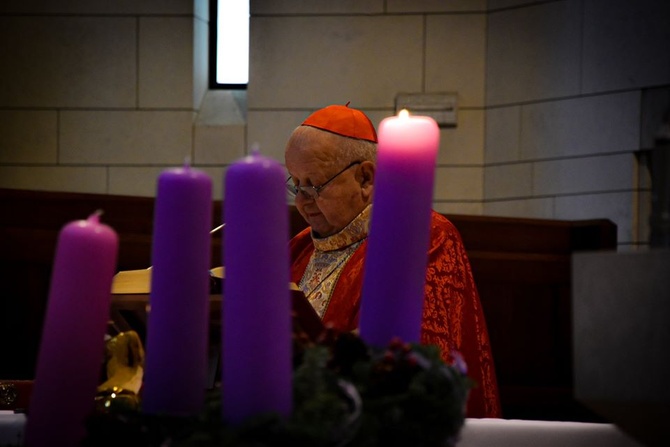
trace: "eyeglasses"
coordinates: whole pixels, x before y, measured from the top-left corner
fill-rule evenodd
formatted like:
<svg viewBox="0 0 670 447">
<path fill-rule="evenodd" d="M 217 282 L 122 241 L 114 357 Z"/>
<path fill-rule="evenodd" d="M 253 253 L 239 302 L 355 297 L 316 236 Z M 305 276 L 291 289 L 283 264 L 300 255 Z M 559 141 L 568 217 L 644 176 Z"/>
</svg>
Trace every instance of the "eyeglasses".
<svg viewBox="0 0 670 447">
<path fill-rule="evenodd" d="M 296 186 L 292 181 L 291 177 L 288 178 L 286 182 L 286 187 L 289 193 L 293 196 L 297 196 L 299 192 L 302 193 L 304 198 L 310 199 L 314 200 L 318 198 L 320 191 L 324 188 L 330 183 L 337 177 L 344 172 L 350 168 L 363 162 L 359 161 L 355 161 L 350 164 L 340 171 L 334 175 L 324 183 L 318 186 Z"/>
</svg>

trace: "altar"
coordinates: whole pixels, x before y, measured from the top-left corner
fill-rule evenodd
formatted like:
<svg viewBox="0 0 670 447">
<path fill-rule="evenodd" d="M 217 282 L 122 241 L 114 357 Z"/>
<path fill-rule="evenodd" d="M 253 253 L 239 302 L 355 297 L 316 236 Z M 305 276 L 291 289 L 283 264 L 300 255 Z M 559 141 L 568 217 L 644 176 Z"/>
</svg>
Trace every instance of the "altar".
<svg viewBox="0 0 670 447">
<path fill-rule="evenodd" d="M 604 423 L 541 421 L 506 419 L 472 419 L 467 419 L 461 433 L 461 439 L 458 443 L 457 447 L 591 447 L 596 446 L 619 447 L 641 447 L 641 445 L 623 433 L 615 425 Z M 0 412 L 0 445 L 21 446 L 24 438 L 25 414 L 8 411 Z"/>
<path fill-rule="evenodd" d="M 640 446 L 613 424 L 594 422 L 562 422 L 563 412 L 553 411 L 572 403 L 570 345 L 570 267 L 571 253 L 576 250 L 612 248 L 615 244 L 611 222 L 567 222 L 495 218 L 479 216 L 450 216 L 462 232 L 477 276 L 496 354 L 501 393 L 508 419 L 467 419 L 458 446 L 580 446 L 593 445 Z M 121 270 L 145 268 L 149 265 L 150 232 L 153 201 L 135 198 L 12 191 L 4 191 L 0 202 L 14 211 L 4 215 L 13 217 L 0 228 L 10 244 L 3 254 L 7 257 L 5 273 L 9 290 L 25 292 L 25 284 L 33 284 L 34 295 L 43 296 L 53 255 L 52 249 L 56 232 L 63 220 L 79 217 L 94 204 L 105 206 L 107 219 L 120 231 L 123 258 L 118 262 Z M 5 412 L 0 414 L 0 444 L 21 445 L 26 417 L 22 413 Z M 141 296 L 116 296 L 112 311 L 123 315 L 126 322 L 137 316 L 142 324 L 146 310 L 146 294 Z M 212 265 L 221 265 L 222 240 L 214 238 L 212 242 Z M 34 215 L 36 208 L 59 211 L 39 213 L 47 217 L 35 228 L 36 223 L 27 217 Z M 553 422 L 517 415 L 531 412 L 540 417 L 557 417 Z M 502 317 L 512 315 L 528 315 L 523 324 Z M 547 330 L 548 318 L 539 317 L 555 316 L 559 324 Z M 220 296 L 211 296 L 213 310 L 220 308 Z M 558 347 L 550 352 L 530 348 L 537 345 Z M 20 317 L 14 302 L 3 304 Z M 39 318 L 25 318 L 33 326 L 38 326 Z M 531 357 L 524 354 L 529 350 L 537 354 Z M 292 224 L 292 234 L 300 228 Z M 546 399 L 560 394 L 560 399 Z M 570 417 L 581 416 L 571 411 Z"/>
<path fill-rule="evenodd" d="M 574 400 L 573 389 L 571 314 L 571 253 L 584 250 L 614 250 L 616 246 L 616 227 L 610 221 L 564 221 L 447 214 L 447 216 L 461 232 L 478 286 L 494 352 L 503 416 L 515 419 L 567 420 L 590 421 L 595 416 Z M 0 348 L 13 361 L 0 363 L 0 379 L 32 379 L 57 235 L 64 222 L 81 218 L 99 207 L 105 211 L 104 220 L 118 232 L 120 237 L 118 270 L 146 269 L 151 264 L 150 253 L 154 198 L 0 189 L 0 239 L 2 243 L 0 254 L 0 275 L 6 295 L 13 298 L 0 302 L 0 314 L 13 316 L 0 329 Z M 128 322 L 145 311 L 142 303 L 120 303 L 118 308 Z M 222 241 L 221 232 L 213 233 L 211 266 L 221 266 Z M 290 207 L 291 235 L 304 229 L 305 223 L 294 207 Z M 215 201 L 212 228 L 220 224 L 222 201 Z"/>
</svg>

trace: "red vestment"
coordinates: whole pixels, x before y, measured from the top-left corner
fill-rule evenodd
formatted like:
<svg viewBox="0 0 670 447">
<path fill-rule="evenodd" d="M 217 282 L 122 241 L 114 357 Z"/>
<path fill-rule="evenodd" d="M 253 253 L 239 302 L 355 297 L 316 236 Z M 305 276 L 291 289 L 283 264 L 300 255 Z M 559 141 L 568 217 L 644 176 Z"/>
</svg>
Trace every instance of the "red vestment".
<svg viewBox="0 0 670 447">
<path fill-rule="evenodd" d="M 452 223 L 443 216 L 433 211 L 431 218 L 431 239 L 425 289 L 425 298 L 421 332 L 421 343 L 437 345 L 441 349 L 443 360 L 450 362 L 450 351 L 455 350 L 461 353 L 468 367 L 468 375 L 478 383 L 470 393 L 467 410 L 467 417 L 501 417 L 498 390 L 486 324 L 469 262 L 459 233 Z M 365 253 L 367 248 L 366 239 L 346 263 L 334 289 L 323 318 L 323 323 L 341 331 L 352 331 L 358 327 Z M 309 226 L 290 241 L 291 261 L 291 280 L 299 284 L 314 250 Z"/>
</svg>

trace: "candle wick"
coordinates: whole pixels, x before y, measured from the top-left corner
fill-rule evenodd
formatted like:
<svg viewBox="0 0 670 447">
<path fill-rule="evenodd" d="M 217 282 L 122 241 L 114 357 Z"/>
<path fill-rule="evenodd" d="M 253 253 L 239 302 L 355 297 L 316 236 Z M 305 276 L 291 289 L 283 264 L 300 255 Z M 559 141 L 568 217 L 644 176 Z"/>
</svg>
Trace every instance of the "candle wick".
<svg viewBox="0 0 670 447">
<path fill-rule="evenodd" d="M 225 223 L 222 224 L 216 227 L 210 231 L 210 234 L 212 234 L 222 229 L 225 225 Z"/>
<path fill-rule="evenodd" d="M 210 231 L 210 234 L 212 234 L 218 231 L 219 231 L 224 228 L 226 224 L 224 223 L 214 228 Z M 150 266 L 146 268 L 148 269 L 152 269 L 153 266 Z"/>
<path fill-rule="evenodd" d="M 254 155 L 259 155 L 260 153 L 260 147 L 259 143 L 255 142 L 251 147 L 251 154 Z"/>
<path fill-rule="evenodd" d="M 90 222 L 96 222 L 96 223 L 100 221 L 100 217 L 103 215 L 104 211 L 101 209 L 97 209 L 89 216 L 87 220 Z"/>
<path fill-rule="evenodd" d="M 190 155 L 188 155 L 184 157 L 184 168 L 189 168 L 191 164 L 191 159 Z"/>
</svg>

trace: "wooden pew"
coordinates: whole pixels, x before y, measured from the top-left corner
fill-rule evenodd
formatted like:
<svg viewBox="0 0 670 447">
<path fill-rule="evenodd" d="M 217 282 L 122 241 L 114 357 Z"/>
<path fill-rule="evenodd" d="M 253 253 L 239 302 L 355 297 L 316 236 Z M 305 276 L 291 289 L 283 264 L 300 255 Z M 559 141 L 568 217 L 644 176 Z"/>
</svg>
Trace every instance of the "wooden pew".
<svg viewBox="0 0 670 447">
<path fill-rule="evenodd" d="M 572 398 L 572 357 L 570 261 L 572 252 L 588 250 L 616 250 L 616 226 L 609 220 L 570 221 L 458 215 L 446 215 L 460 231 L 471 262 L 488 325 L 505 418 L 589 421 L 599 420 Z M 116 229 L 120 239 L 118 270 L 142 269 L 150 265 L 154 199 L 150 198 L 0 189 L 0 282 L 2 293 L 0 304 L 0 379 L 29 379 L 33 376 L 58 232 L 69 221 L 85 218 L 98 209 L 103 210 L 102 221 Z M 212 237 L 211 266 L 221 265 L 221 232 Z M 290 207 L 291 233 L 296 233 L 306 226 L 294 207 Z M 222 207 L 220 202 L 214 202 L 212 229 L 221 223 Z"/>
</svg>

